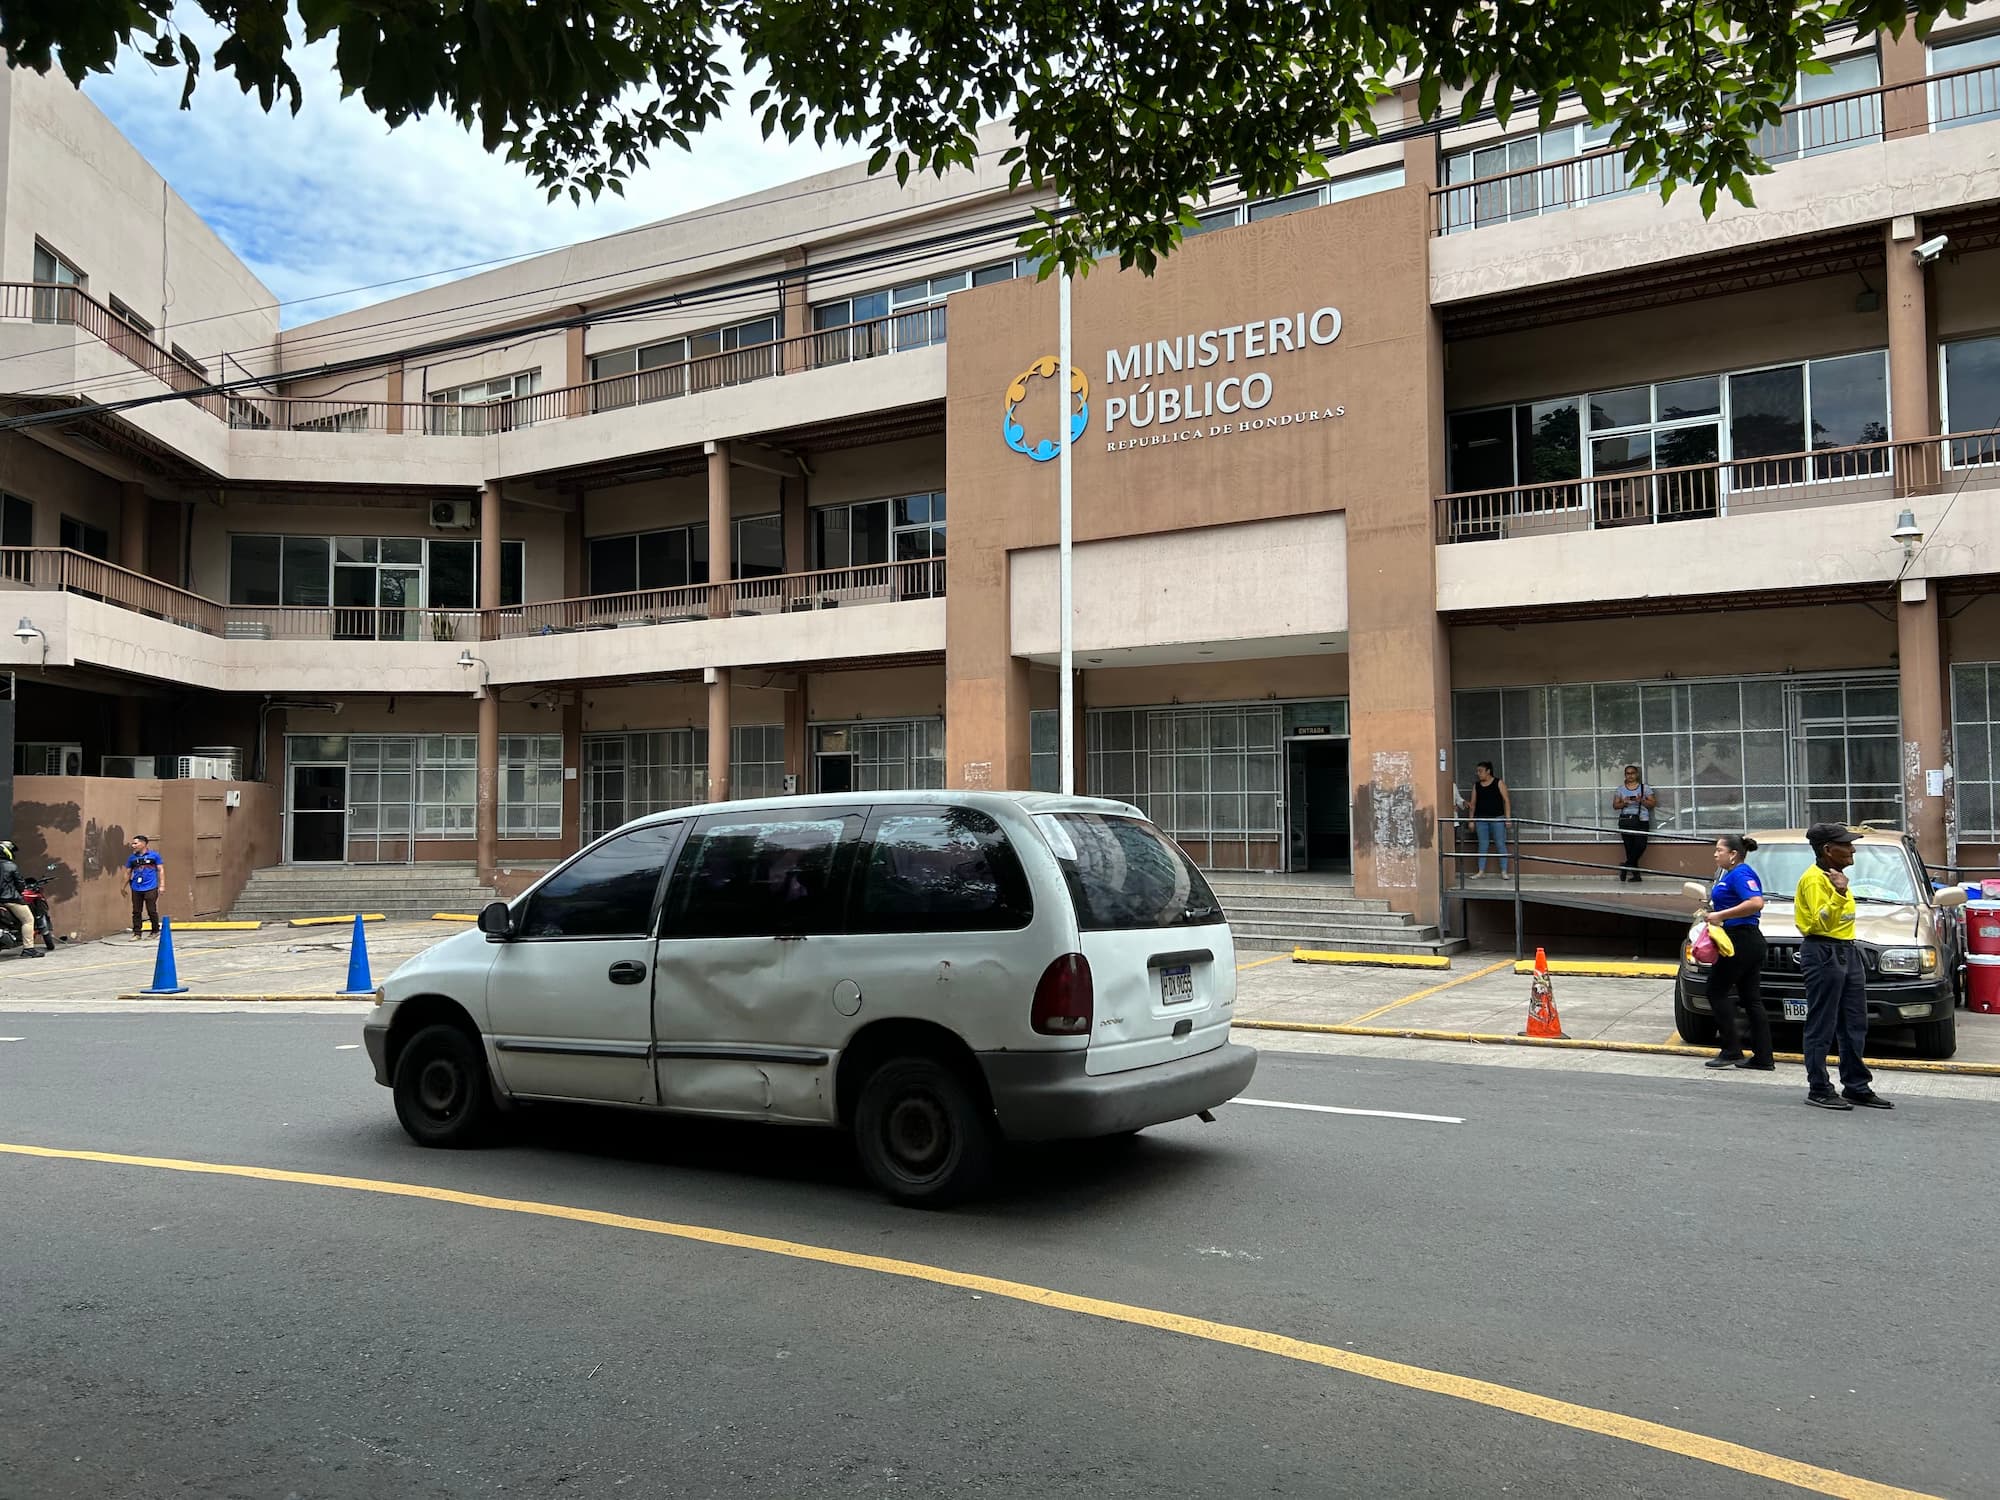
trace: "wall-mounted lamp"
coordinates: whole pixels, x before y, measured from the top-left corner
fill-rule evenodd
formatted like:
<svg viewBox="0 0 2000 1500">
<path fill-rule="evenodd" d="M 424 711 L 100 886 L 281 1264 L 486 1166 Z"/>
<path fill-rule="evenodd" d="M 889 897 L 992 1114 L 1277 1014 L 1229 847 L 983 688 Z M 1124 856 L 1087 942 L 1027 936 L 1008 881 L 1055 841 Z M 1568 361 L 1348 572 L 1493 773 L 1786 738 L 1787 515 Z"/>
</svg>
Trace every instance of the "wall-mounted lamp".
<svg viewBox="0 0 2000 1500">
<path fill-rule="evenodd" d="M 46 667 L 49 649 L 49 644 L 45 633 L 33 625 L 29 618 L 21 617 L 14 633 L 15 638 L 24 644 L 39 638 L 41 642 L 41 663 Z"/>
<path fill-rule="evenodd" d="M 1900 512 L 1895 526 L 1890 533 L 1890 539 L 1901 544 L 1906 563 L 1913 560 L 1916 548 L 1924 540 L 1924 532 L 1917 522 L 1912 509 L 1906 508 Z"/>
<path fill-rule="evenodd" d="M 488 681 L 488 669 L 483 659 L 477 657 L 467 648 L 463 647 L 455 665 L 466 670 L 477 668 L 479 673 L 474 692 L 484 691 Z"/>
</svg>

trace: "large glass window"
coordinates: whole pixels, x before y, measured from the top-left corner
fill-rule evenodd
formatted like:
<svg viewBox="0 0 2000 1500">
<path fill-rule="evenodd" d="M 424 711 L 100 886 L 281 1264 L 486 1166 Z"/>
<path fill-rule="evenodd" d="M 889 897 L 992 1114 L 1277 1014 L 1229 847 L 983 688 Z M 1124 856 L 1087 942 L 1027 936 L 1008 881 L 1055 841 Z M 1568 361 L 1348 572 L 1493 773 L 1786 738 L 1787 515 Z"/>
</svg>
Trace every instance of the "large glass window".
<svg viewBox="0 0 2000 1500">
<path fill-rule="evenodd" d="M 869 566 L 891 562 L 915 561 L 945 555 L 947 527 L 946 495 L 940 491 L 888 499 L 819 507 L 812 512 L 814 567 L 825 569 Z"/>
<path fill-rule="evenodd" d="M 2000 335 L 1950 342 L 1941 347 L 1944 419 L 1947 433 L 1968 435 L 1953 438 L 1949 445 L 1949 459 L 1954 467 L 2000 464 L 2000 395 Z"/>
<path fill-rule="evenodd" d="M 768 316 L 591 357 L 590 365 L 592 411 L 601 411 L 681 396 L 687 393 L 776 375 L 778 324 L 775 316 Z"/>
<path fill-rule="evenodd" d="M 107 530 L 64 514 L 59 521 L 59 546 L 101 560 L 110 561 L 110 535 Z"/>
<path fill-rule="evenodd" d="M 1055 710 L 1035 710 L 1030 712 L 1030 785 L 1032 790 L 1043 792 L 1059 792 L 1061 788 L 1059 713 Z"/>
<path fill-rule="evenodd" d="M 588 735 L 583 741 L 584 820 L 586 838 L 594 838 L 648 813 L 694 805 L 708 799 L 706 729 L 679 729 Z M 732 796 L 739 799 L 784 795 L 785 766 L 784 731 L 782 723 L 733 725 L 731 732 Z"/>
<path fill-rule="evenodd" d="M 464 840 L 476 837 L 477 793 L 477 737 L 433 735 L 417 739 L 415 836 L 422 841 Z"/>
<path fill-rule="evenodd" d="M 444 435 L 484 435 L 527 425 L 526 414 L 511 404 L 541 389 L 541 370 L 535 369 L 437 391 L 429 396 L 428 431 Z"/>
<path fill-rule="evenodd" d="M 1581 201 L 1618 196 L 1631 189 L 1630 175 L 1620 155 L 1598 156 L 1583 162 L 1575 159 L 1606 146 L 1612 127 L 1579 122 L 1552 127 L 1533 135 L 1484 144 L 1449 153 L 1444 160 L 1447 191 L 1442 200 L 1443 232 L 1452 233 L 1561 210 Z"/>
<path fill-rule="evenodd" d="M 588 549 L 589 592 L 596 596 L 701 585 L 710 581 L 707 525 L 703 523 L 634 534 L 590 538 Z M 738 579 L 776 575 L 784 572 L 782 516 L 773 514 L 737 518 L 733 523 L 732 576 Z"/>
<path fill-rule="evenodd" d="M 1402 187 L 1405 181 L 1404 168 L 1400 165 L 1304 185 L 1291 193 L 1265 199 L 1240 202 L 1199 212 L 1193 225 L 1183 229 L 1184 239 L 1219 230 Z"/>
<path fill-rule="evenodd" d="M 1939 130 L 2000 118 L 2000 31 L 1937 44 L 1931 48 L 1930 71 L 1932 75 L 1959 73 L 1963 76 L 1935 78 L 1930 85 L 1930 119 Z"/>
<path fill-rule="evenodd" d="M 984 813 L 962 808 L 908 809 L 879 813 L 868 842 L 857 903 L 847 930 L 867 932 L 951 932 L 1010 930 L 1026 926 L 1033 912 L 1028 883 L 1016 852 L 996 822 Z"/>
<path fill-rule="evenodd" d="M 1824 59 L 1830 71 L 1822 73 L 1802 73 L 1788 102 L 1788 110 L 1781 122 L 1759 133 L 1756 150 L 1767 162 L 1778 163 L 1818 155 L 1882 137 L 1881 98 L 1872 92 L 1880 86 L 1879 58 L 1873 47 L 1841 58 Z"/>
<path fill-rule="evenodd" d="M 1611 792 L 1626 764 L 1639 763 L 1657 798 L 1656 829 L 1703 834 L 1791 826 L 1821 819 L 1895 821 L 1902 799 L 1895 755 L 1899 726 L 1896 685 L 1892 677 L 1809 679 L 1773 676 L 1681 682 L 1627 682 L 1465 690 L 1454 693 L 1455 772 L 1462 795 L 1479 760 L 1491 761 L 1508 785 L 1523 838 L 1548 837 L 1535 823 L 1566 824 L 1612 836 Z"/>
<path fill-rule="evenodd" d="M 799 935 L 838 931 L 842 926 L 843 848 L 850 845 L 861 821 L 860 816 L 794 819 L 720 816 L 704 820 L 689 840 L 675 881 L 676 909 L 669 931 L 678 939 Z"/>
<path fill-rule="evenodd" d="M 554 875 L 528 898 L 519 926 L 520 935 L 527 938 L 639 938 L 652 933 L 656 898 L 678 825 L 669 823 L 636 828 L 588 851 Z"/>
<path fill-rule="evenodd" d="M 1036 820 L 1063 870 L 1081 931 L 1102 931 L 1164 928 L 1216 922 L 1223 915 L 1206 882 L 1185 854 L 1153 827 L 1132 818 L 1089 813 L 1040 814 Z"/>
<path fill-rule="evenodd" d="M 1965 663 L 1952 667 L 1953 723 L 1952 757 L 1955 771 L 1958 827 L 1961 838 L 2000 839 L 2000 663 Z"/>
<path fill-rule="evenodd" d="M 1125 801 L 1140 808 L 1156 824 L 1181 842 L 1276 842 L 1282 830 L 1280 799 L 1282 709 L 1276 705 L 1094 710 L 1087 717 L 1088 784 L 1093 794 Z"/>
<path fill-rule="evenodd" d="M 821 791 L 893 791 L 944 787 L 944 724 L 939 718 L 906 720 L 866 721 L 814 728 L 814 787 Z"/>
<path fill-rule="evenodd" d="M 337 572 L 342 605 L 357 608 L 427 607 L 434 610 L 469 610 L 477 607 L 478 541 L 435 538 L 276 536 L 238 533 L 230 535 L 229 603 L 242 606 L 324 608 L 333 603 Z M 520 606 L 524 598 L 525 542 L 509 539 L 502 542 L 502 607 Z M 391 575 L 385 592 L 382 569 Z"/>
<path fill-rule="evenodd" d="M 30 501 L 12 494 L 0 494 L 0 546 L 25 548 L 33 545 L 33 507 Z"/>
<path fill-rule="evenodd" d="M 83 289 L 87 284 L 87 277 L 71 263 L 37 239 L 33 253 L 33 281 L 42 287 Z M 76 315 L 63 290 L 37 290 L 34 299 L 34 319 L 39 322 L 67 321 Z"/>
<path fill-rule="evenodd" d="M 955 292 L 1034 274 L 1035 262 L 1025 257 L 1012 257 L 967 270 L 948 273 L 814 305 L 814 364 L 836 363 L 941 343 L 945 339 L 947 323 L 946 299 Z"/>
<path fill-rule="evenodd" d="M 501 736 L 501 767 L 500 837 L 524 839 L 554 839 L 562 836 L 562 811 L 564 776 L 562 735 Z"/>
</svg>

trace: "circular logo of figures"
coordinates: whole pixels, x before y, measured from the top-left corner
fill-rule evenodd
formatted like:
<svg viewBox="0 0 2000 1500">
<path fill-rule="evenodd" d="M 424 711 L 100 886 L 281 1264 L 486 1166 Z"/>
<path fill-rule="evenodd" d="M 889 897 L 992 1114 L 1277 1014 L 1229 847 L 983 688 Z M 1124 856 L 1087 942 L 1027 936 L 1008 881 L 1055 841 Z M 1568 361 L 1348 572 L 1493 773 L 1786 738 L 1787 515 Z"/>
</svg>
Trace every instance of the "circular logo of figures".
<svg viewBox="0 0 2000 1500">
<path fill-rule="evenodd" d="M 1020 406 L 1026 401 L 1032 381 L 1055 379 L 1060 362 L 1053 356 L 1043 356 L 1009 383 L 1003 421 L 1003 436 L 1009 448 L 1035 462 L 1046 462 L 1056 457 L 1059 451 L 1059 438 L 1042 438 L 1031 443 L 1017 414 Z M 1067 408 L 1069 412 L 1070 439 L 1073 444 L 1083 438 L 1088 426 L 1088 379 L 1082 371 L 1072 366 L 1069 371 Z"/>
</svg>

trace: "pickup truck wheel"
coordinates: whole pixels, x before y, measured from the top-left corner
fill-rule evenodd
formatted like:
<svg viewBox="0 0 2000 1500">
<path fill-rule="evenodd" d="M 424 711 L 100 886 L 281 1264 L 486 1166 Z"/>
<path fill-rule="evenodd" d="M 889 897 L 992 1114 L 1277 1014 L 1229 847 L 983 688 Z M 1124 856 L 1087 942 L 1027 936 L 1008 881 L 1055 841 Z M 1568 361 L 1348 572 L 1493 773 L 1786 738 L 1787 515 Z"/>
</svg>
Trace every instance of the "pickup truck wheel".
<svg viewBox="0 0 2000 1500">
<path fill-rule="evenodd" d="M 1912 1028 L 1914 1043 L 1919 1055 L 1933 1059 L 1950 1059 L 1956 1052 L 1956 1014 L 1948 1012 L 1942 1019 Z"/>
<path fill-rule="evenodd" d="M 990 1111 L 976 1090 L 953 1067 L 933 1057 L 905 1056 L 887 1059 L 870 1074 L 862 1088 L 854 1116 L 853 1134 L 862 1165 L 875 1184 L 894 1200 L 912 1206 L 939 1207 L 963 1200 L 983 1185 L 991 1173 L 997 1148 L 996 1133 Z"/>
<path fill-rule="evenodd" d="M 1691 1010 L 1685 1003 L 1682 983 L 1677 982 L 1674 994 L 1674 1014 L 1677 1031 L 1688 1044 L 1696 1046 L 1713 1046 L 1719 1042 L 1718 1026 L 1712 1016 L 1701 1015 Z"/>
<path fill-rule="evenodd" d="M 422 1146 L 441 1148 L 464 1148 L 481 1144 L 491 1133 L 495 1110 L 484 1055 L 477 1041 L 455 1026 L 440 1024 L 423 1028 L 405 1044 L 398 1058 L 392 1086 L 397 1116 L 410 1137 Z"/>
</svg>

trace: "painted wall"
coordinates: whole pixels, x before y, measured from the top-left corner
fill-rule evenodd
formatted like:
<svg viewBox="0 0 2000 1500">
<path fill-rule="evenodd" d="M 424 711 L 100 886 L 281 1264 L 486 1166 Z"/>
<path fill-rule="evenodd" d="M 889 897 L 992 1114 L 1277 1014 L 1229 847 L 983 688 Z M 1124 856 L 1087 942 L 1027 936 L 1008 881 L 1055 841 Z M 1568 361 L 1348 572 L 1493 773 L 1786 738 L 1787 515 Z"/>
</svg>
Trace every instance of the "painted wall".
<svg viewBox="0 0 2000 1500">
<path fill-rule="evenodd" d="M 114 561 L 118 554 L 120 531 L 120 487 L 115 481 L 19 433 L 0 434 L 0 490 L 28 500 L 34 505 L 32 545 L 40 547 L 59 546 L 61 518 L 66 514 L 107 531 Z"/>
<path fill-rule="evenodd" d="M 123 863 L 131 836 L 146 833 L 164 860 L 160 913 L 181 920 L 224 916 L 255 869 L 278 862 L 281 798 L 275 785 L 241 782 L 124 780 L 92 777 L 26 777 L 15 779 L 14 834 L 23 870 L 43 877 L 57 935 L 75 932 L 88 941 L 129 927 L 130 903 L 122 888 Z M 226 792 L 239 793 L 241 806 L 225 807 Z"/>
</svg>

